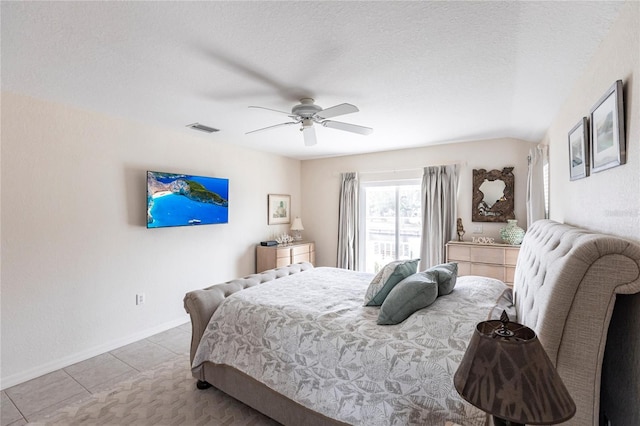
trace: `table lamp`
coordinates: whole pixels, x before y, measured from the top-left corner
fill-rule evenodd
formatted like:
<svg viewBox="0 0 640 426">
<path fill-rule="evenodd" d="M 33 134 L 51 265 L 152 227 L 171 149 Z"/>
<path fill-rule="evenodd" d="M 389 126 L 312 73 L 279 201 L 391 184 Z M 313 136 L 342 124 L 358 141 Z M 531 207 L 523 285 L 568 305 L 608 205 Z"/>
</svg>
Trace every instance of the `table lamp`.
<svg viewBox="0 0 640 426">
<path fill-rule="evenodd" d="M 300 231 L 304 230 L 300 217 L 296 217 L 293 222 L 290 229 L 293 231 L 293 237 L 295 241 L 299 241 L 302 240 L 301 232 Z"/>
<path fill-rule="evenodd" d="M 576 409 L 575 404 L 533 330 L 521 324 L 510 322 L 504 310 L 500 319 L 481 322 L 477 325 L 461 363 L 454 376 L 454 385 L 459 394 L 468 402 L 493 416 L 495 426 L 529 424 L 533 425 L 562 423 L 574 416 Z"/>
</svg>

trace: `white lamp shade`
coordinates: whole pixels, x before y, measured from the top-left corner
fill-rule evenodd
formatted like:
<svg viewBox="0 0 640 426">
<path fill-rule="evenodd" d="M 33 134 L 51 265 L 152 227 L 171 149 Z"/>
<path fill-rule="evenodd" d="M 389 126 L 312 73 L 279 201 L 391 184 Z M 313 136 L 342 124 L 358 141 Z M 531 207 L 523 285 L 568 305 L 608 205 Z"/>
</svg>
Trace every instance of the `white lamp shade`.
<svg viewBox="0 0 640 426">
<path fill-rule="evenodd" d="M 290 229 L 294 231 L 300 231 L 304 230 L 301 220 L 299 217 L 296 217 L 293 222 Z"/>
</svg>

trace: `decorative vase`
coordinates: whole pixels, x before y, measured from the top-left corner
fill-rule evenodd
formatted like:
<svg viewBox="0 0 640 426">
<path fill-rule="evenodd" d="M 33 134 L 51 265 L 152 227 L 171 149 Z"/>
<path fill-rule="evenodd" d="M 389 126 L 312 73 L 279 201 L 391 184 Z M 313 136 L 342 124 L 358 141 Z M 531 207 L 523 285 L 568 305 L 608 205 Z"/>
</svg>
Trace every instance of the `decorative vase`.
<svg viewBox="0 0 640 426">
<path fill-rule="evenodd" d="M 512 219 L 507 221 L 508 223 L 506 227 L 500 229 L 500 235 L 502 239 L 506 244 L 517 245 L 521 244 L 525 234 L 525 230 L 517 225 L 517 219 Z"/>
</svg>

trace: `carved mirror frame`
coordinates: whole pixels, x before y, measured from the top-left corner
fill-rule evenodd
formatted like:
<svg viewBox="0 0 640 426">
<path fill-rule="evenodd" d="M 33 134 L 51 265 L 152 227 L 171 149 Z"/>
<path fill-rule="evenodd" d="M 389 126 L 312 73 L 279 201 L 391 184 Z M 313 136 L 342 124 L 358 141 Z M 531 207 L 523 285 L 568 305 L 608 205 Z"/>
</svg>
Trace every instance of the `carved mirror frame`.
<svg viewBox="0 0 640 426">
<path fill-rule="evenodd" d="M 514 206 L 514 182 L 513 167 L 505 167 L 501 171 L 496 169 L 488 172 L 484 169 L 473 169 L 473 176 L 472 213 L 472 222 L 507 222 L 508 219 L 515 219 Z M 491 182 L 498 180 L 503 181 L 505 185 L 503 192 L 503 197 L 497 200 L 493 205 L 489 206 L 483 201 L 485 195 L 480 189 L 485 180 Z"/>
</svg>

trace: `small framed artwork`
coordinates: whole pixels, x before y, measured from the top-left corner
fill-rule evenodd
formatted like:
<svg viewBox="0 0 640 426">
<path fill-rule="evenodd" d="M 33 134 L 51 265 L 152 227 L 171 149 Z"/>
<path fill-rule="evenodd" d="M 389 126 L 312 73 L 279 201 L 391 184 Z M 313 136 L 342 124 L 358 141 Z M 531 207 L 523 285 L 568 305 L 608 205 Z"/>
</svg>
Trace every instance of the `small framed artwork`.
<svg viewBox="0 0 640 426">
<path fill-rule="evenodd" d="M 570 179 L 571 181 L 583 178 L 589 176 L 589 132 L 588 121 L 586 117 L 583 117 L 571 130 L 568 135 L 570 171 Z"/>
<path fill-rule="evenodd" d="M 621 80 L 618 80 L 609 88 L 605 94 L 594 106 L 590 112 L 589 122 L 590 122 L 590 140 L 591 171 L 597 172 L 621 165 L 626 163 L 626 145 L 624 125 L 623 90 L 623 84 Z"/>
<path fill-rule="evenodd" d="M 290 223 L 291 198 L 290 195 L 276 194 L 268 194 L 268 225 L 277 224 L 286 224 Z"/>
</svg>

